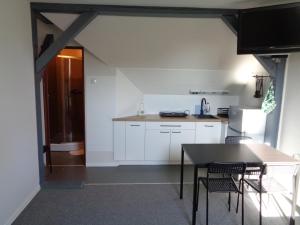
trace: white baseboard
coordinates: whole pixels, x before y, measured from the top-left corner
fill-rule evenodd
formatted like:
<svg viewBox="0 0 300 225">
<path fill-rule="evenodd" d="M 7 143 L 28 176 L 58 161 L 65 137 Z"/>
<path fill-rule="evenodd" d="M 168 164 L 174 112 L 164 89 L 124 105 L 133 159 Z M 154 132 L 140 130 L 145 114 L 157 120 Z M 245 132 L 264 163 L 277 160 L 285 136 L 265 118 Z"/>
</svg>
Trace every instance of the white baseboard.
<svg viewBox="0 0 300 225">
<path fill-rule="evenodd" d="M 106 162 L 108 163 L 102 162 L 104 163 L 86 163 L 86 167 L 115 167 L 119 166 L 119 163 L 117 162 Z"/>
<path fill-rule="evenodd" d="M 6 225 L 11 225 L 15 220 L 21 213 L 31 201 L 36 195 L 40 190 L 40 185 L 38 185 L 26 198 L 24 202 L 18 207 L 9 219 L 5 224 Z"/>
</svg>

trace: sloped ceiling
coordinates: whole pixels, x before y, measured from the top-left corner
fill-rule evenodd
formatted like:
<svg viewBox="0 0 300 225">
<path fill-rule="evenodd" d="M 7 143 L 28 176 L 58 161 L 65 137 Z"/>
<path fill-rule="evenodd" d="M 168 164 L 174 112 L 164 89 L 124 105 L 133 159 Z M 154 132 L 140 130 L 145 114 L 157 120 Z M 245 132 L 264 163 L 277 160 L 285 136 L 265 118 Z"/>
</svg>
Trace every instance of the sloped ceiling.
<svg viewBox="0 0 300 225">
<path fill-rule="evenodd" d="M 143 93 L 152 94 L 187 94 L 189 89 L 222 90 L 228 90 L 232 93 L 239 93 L 243 88 L 244 83 L 243 79 L 251 74 L 264 71 L 252 55 L 236 55 L 237 38 L 220 19 L 199 19 L 136 17 L 99 16 L 74 39 L 108 65 L 117 68 L 129 78 Z M 52 14 L 43 14 L 62 30 L 66 29 L 78 15 L 66 14 Z"/>
<path fill-rule="evenodd" d="M 123 68 L 156 68 L 189 69 L 224 70 L 231 70 L 235 68 L 237 64 L 248 56 L 236 56 L 236 37 L 225 25 L 220 19 L 193 19 L 171 18 L 131 17 L 103 16 L 99 16 L 75 38 L 76 40 L 88 49 L 99 58 L 109 65 L 114 67 Z M 77 16 L 68 14 L 44 14 L 62 30 L 66 29 Z"/>
</svg>

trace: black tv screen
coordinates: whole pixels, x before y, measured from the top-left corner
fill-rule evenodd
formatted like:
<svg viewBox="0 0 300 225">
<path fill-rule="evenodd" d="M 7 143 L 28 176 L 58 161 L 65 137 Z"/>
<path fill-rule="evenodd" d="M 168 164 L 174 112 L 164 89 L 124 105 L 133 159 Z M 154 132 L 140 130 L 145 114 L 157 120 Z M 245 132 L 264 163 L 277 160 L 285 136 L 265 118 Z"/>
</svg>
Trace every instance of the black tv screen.
<svg viewBox="0 0 300 225">
<path fill-rule="evenodd" d="M 300 51 L 300 4 L 287 4 L 271 7 L 265 7 L 245 10 L 241 10 L 239 14 L 238 46 L 238 54 L 257 54 L 280 53 L 284 53 L 296 51 Z"/>
</svg>

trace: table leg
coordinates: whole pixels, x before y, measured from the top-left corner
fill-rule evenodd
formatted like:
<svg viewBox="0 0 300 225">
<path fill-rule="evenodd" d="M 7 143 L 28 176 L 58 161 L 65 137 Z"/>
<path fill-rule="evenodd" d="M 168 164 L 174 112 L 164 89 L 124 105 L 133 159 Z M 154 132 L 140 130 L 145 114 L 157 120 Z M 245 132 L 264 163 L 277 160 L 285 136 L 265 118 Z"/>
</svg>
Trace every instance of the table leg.
<svg viewBox="0 0 300 225">
<path fill-rule="evenodd" d="M 182 146 L 181 153 L 181 165 L 180 180 L 180 199 L 184 198 L 183 197 L 183 184 L 184 168 L 184 150 Z"/>
<path fill-rule="evenodd" d="M 300 170 L 298 165 L 297 168 L 293 178 L 293 191 L 292 204 L 292 208 L 290 221 L 290 225 L 295 225 L 295 214 L 297 201 L 298 197 L 298 192 L 299 182 Z"/>
<path fill-rule="evenodd" d="M 193 197 L 193 206 L 192 221 L 192 225 L 196 225 L 196 219 L 197 203 L 197 194 L 198 178 L 198 168 L 195 164 L 194 169 L 194 180 Z"/>
</svg>

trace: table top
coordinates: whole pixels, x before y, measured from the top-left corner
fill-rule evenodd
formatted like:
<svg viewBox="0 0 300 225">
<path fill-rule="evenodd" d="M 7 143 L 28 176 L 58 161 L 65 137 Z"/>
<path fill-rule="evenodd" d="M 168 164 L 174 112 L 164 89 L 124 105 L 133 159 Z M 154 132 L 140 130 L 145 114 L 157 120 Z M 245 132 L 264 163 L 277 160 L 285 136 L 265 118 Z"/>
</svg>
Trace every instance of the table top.
<svg viewBox="0 0 300 225">
<path fill-rule="evenodd" d="M 262 161 L 268 165 L 299 165 L 300 163 L 300 161 L 282 152 L 264 144 L 247 144 L 247 145 L 251 151 L 259 157 Z"/>
<path fill-rule="evenodd" d="M 182 146 L 185 152 L 191 159 L 192 163 L 200 167 L 206 167 L 208 163 L 217 162 L 229 162 L 227 163 L 242 162 L 247 163 L 248 166 L 253 166 L 260 165 L 264 162 L 249 149 L 247 145 L 243 144 L 183 144 Z"/>
<path fill-rule="evenodd" d="M 270 165 L 291 165 L 300 164 L 300 162 L 287 155 L 268 146 L 263 144 L 183 144 L 182 146 L 185 152 L 190 158 L 193 164 L 197 165 L 199 167 L 206 167 L 208 163 L 215 162 L 245 162 L 248 166 L 252 166 L 259 165 L 263 163 Z"/>
</svg>

